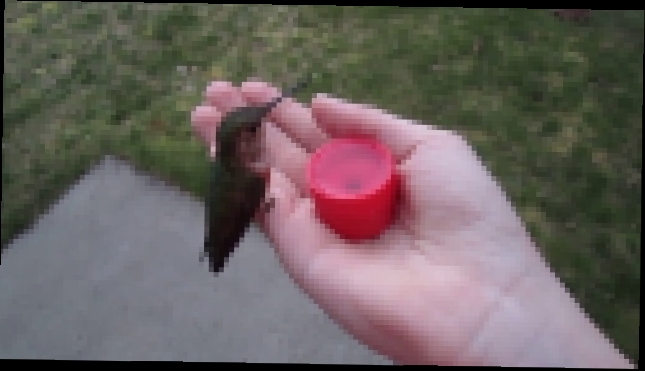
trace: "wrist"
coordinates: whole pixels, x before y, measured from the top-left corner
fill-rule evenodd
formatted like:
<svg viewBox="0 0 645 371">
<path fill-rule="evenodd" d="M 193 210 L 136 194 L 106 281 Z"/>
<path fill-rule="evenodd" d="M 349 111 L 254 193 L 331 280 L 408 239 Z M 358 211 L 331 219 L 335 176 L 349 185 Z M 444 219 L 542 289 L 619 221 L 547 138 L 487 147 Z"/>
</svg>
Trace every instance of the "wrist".
<svg viewBox="0 0 645 371">
<path fill-rule="evenodd" d="M 557 277 L 545 266 L 540 273 L 533 275 L 533 283 L 527 282 L 527 290 L 523 293 L 517 293 L 528 303 L 533 303 L 530 311 L 539 325 L 526 341 L 522 348 L 510 361 L 511 366 L 536 367 L 633 368 L 627 359 L 617 350 L 613 344 L 592 321 Z M 537 293 L 529 288 L 538 288 Z M 532 299 L 529 295 L 535 295 Z"/>
<path fill-rule="evenodd" d="M 542 263 L 529 274 L 515 284 L 514 288 L 507 293 L 494 308 L 471 342 L 460 363 L 467 364 L 509 366 L 546 367 L 589 367 L 634 368 L 629 362 L 597 328 L 569 294 L 557 277 Z"/>
</svg>

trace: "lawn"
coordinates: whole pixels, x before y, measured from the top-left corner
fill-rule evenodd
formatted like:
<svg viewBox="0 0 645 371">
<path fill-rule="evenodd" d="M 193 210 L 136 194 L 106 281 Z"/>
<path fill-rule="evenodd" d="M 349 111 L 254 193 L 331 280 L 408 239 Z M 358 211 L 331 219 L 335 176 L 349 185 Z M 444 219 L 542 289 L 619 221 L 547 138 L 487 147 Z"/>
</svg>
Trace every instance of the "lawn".
<svg viewBox="0 0 645 371">
<path fill-rule="evenodd" d="M 105 153 L 117 154 L 197 195 L 203 197 L 206 183 L 205 151 L 190 134 L 189 114 L 208 81 L 219 78 L 240 82 L 252 75 L 282 85 L 292 82 L 304 71 L 316 72 L 311 85 L 297 96 L 305 101 L 315 92 L 326 92 L 362 103 L 376 104 L 393 112 L 464 133 L 502 184 L 550 263 L 591 316 L 634 361 L 638 362 L 640 307 L 641 174 L 644 11 L 596 11 L 586 23 L 563 22 L 546 11 L 534 10 L 434 8 L 420 9 L 370 7 L 197 5 L 67 2 L 5 2 L 5 56 L 3 82 L 2 193 L 2 250 L 56 200 L 68 186 Z"/>
</svg>

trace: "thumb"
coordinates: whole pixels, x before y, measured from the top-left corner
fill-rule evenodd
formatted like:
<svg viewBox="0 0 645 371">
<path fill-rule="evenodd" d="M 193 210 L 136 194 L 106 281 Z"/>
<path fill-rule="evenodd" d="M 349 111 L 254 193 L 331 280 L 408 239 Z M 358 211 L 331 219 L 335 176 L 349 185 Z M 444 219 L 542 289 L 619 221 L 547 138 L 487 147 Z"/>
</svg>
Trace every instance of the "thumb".
<svg viewBox="0 0 645 371">
<path fill-rule="evenodd" d="M 259 226 L 263 233 L 274 243 L 279 239 L 280 229 L 283 223 L 289 216 L 295 205 L 299 196 L 296 186 L 291 182 L 287 176 L 277 169 L 272 167 L 270 170 L 269 185 L 265 198 L 266 200 L 271 202 L 271 208 L 258 215 L 257 219 Z"/>
<path fill-rule="evenodd" d="M 271 242 L 283 266 L 297 282 L 302 282 L 309 266 L 316 254 L 330 237 L 328 232 L 316 219 L 310 199 L 301 196 L 296 185 L 284 174 L 272 167 L 270 175 L 270 185 L 266 197 L 273 200 L 271 209 L 258 217 L 259 227 Z"/>
</svg>

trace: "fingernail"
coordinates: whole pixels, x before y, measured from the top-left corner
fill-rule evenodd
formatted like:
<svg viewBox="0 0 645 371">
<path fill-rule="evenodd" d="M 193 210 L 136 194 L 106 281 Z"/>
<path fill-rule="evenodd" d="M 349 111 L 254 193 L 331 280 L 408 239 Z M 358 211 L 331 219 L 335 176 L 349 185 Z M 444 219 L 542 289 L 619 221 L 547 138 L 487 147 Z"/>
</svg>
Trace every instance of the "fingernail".
<svg viewBox="0 0 645 371">
<path fill-rule="evenodd" d="M 206 101 L 210 104 L 218 107 L 224 111 L 229 110 L 241 104 L 240 98 L 235 93 L 235 89 L 231 83 L 227 81 L 215 81 L 208 86 L 206 90 Z"/>
<path fill-rule="evenodd" d="M 320 93 L 315 96 L 315 100 L 319 100 L 328 104 L 345 104 L 348 103 L 339 98 L 334 97 L 324 93 Z"/>
<path fill-rule="evenodd" d="M 202 106 L 204 105 L 195 107 L 191 113 L 191 122 L 196 125 L 203 124 L 211 124 L 216 122 L 219 118 L 219 113 L 214 107 L 208 106 Z"/>
<path fill-rule="evenodd" d="M 278 89 L 264 82 L 258 81 L 248 81 L 242 84 L 241 89 L 243 95 L 252 101 L 262 101 L 274 97 L 278 95 Z"/>
<path fill-rule="evenodd" d="M 228 91 L 232 88 L 232 84 L 230 82 L 226 81 L 212 81 L 208 86 L 206 90 L 207 94 L 219 94 L 219 93 Z"/>
</svg>

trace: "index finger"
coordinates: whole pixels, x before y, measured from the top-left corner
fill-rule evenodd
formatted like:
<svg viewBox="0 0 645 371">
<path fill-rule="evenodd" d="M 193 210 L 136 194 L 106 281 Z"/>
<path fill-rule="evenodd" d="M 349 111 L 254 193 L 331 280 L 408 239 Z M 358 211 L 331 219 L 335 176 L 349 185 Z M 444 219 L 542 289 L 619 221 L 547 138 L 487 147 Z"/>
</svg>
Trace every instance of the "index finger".
<svg viewBox="0 0 645 371">
<path fill-rule="evenodd" d="M 327 140 L 325 133 L 318 127 L 312 117 L 310 109 L 294 99 L 285 99 L 272 110 L 269 116 L 293 141 L 309 152 L 315 150 L 319 145 Z M 241 85 L 241 91 L 245 99 L 252 104 L 258 104 L 267 102 L 280 95 L 279 89 L 266 83 L 257 81 L 247 81 Z"/>
</svg>

